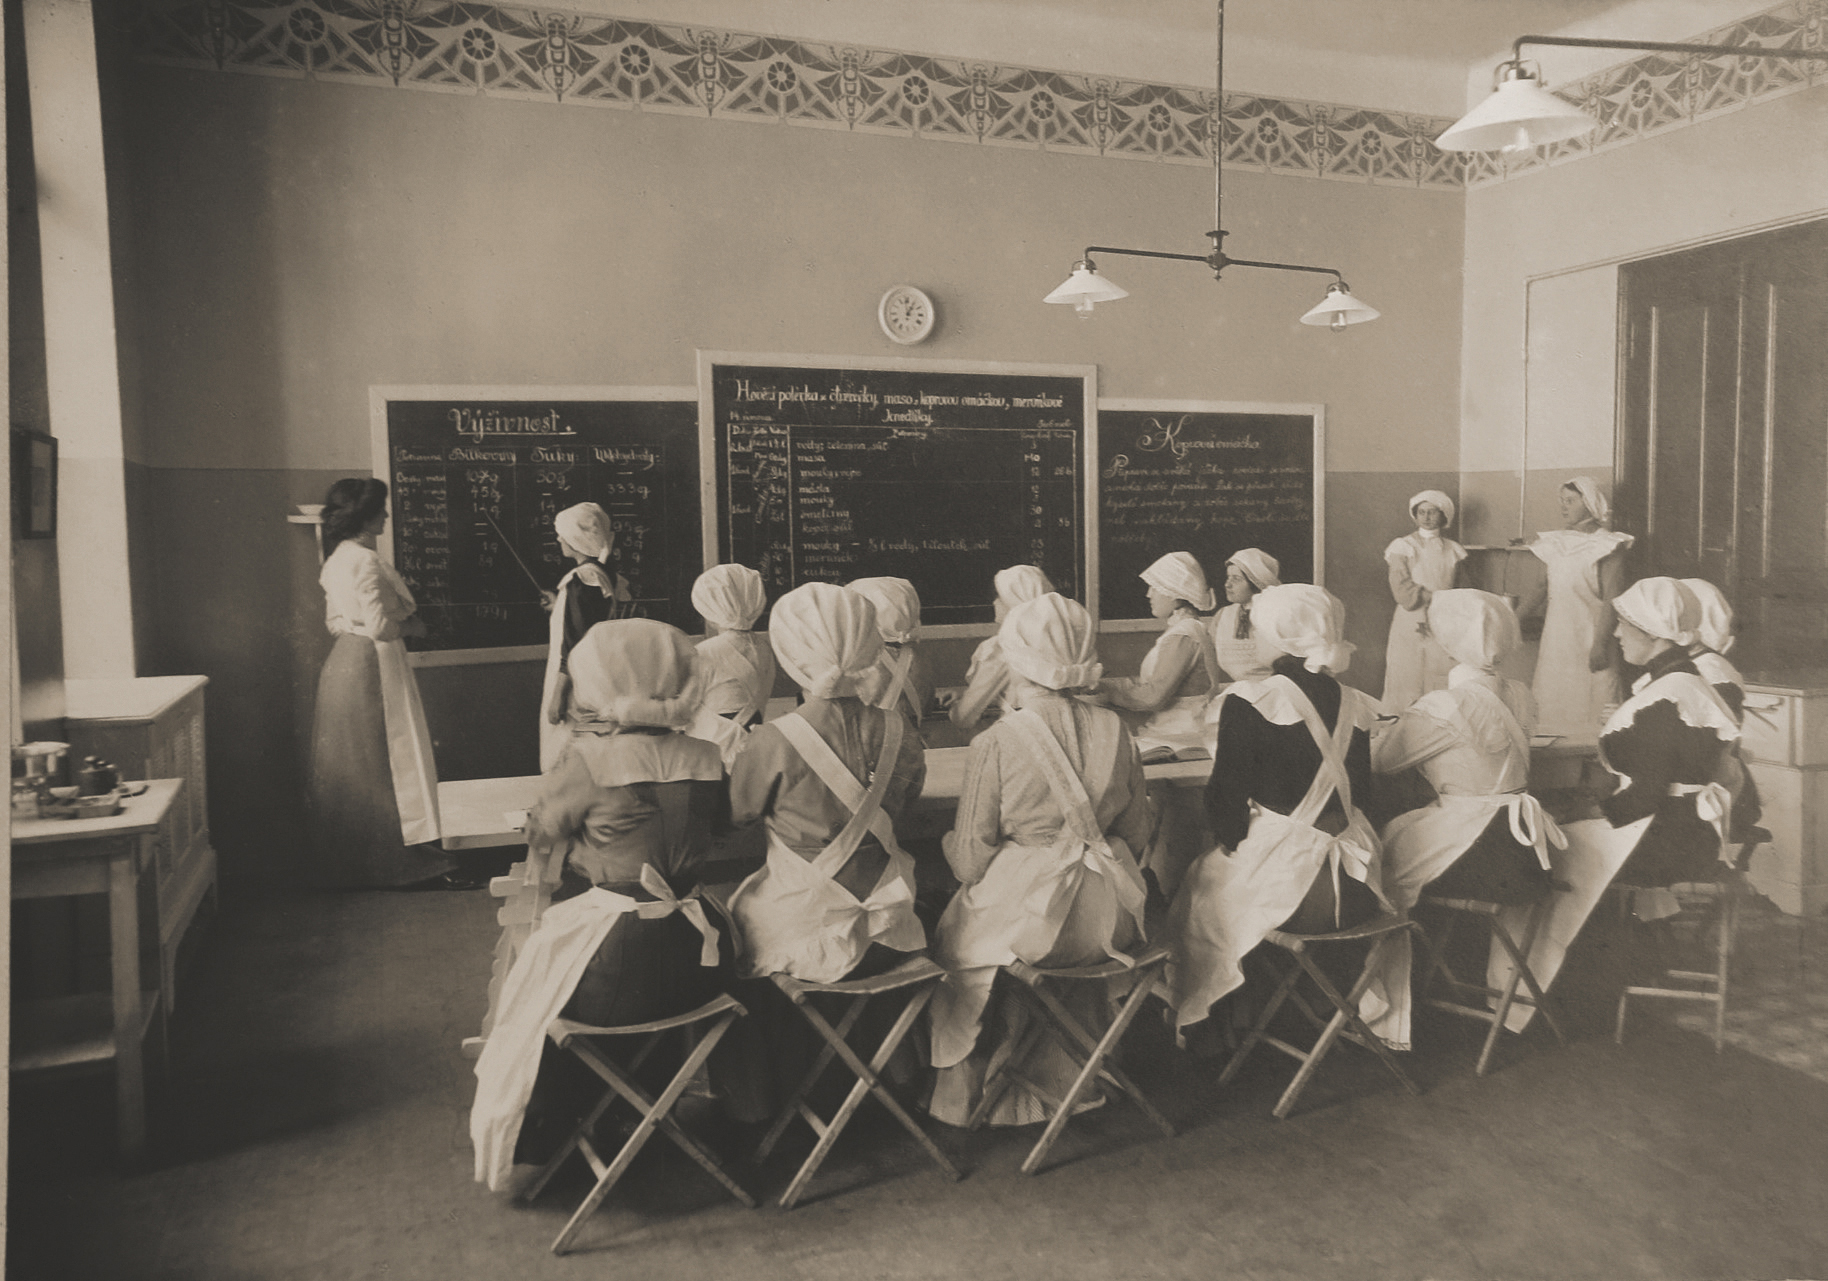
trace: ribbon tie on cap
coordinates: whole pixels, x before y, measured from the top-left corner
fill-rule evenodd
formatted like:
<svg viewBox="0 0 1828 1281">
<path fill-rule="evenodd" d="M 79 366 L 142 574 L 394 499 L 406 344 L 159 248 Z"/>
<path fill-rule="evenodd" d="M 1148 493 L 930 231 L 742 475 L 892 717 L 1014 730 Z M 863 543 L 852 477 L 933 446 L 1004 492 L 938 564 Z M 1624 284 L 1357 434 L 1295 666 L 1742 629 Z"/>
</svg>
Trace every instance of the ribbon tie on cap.
<svg viewBox="0 0 1828 1281">
<path fill-rule="evenodd" d="M 639 882 L 658 901 L 637 903 L 636 915 L 643 919 L 660 919 L 678 912 L 683 913 L 702 936 L 700 963 L 702 967 L 715 967 L 719 962 L 718 946 L 719 932 L 709 921 L 697 891 L 693 891 L 683 899 L 677 898 L 662 876 L 649 864 L 643 864 Z"/>
</svg>

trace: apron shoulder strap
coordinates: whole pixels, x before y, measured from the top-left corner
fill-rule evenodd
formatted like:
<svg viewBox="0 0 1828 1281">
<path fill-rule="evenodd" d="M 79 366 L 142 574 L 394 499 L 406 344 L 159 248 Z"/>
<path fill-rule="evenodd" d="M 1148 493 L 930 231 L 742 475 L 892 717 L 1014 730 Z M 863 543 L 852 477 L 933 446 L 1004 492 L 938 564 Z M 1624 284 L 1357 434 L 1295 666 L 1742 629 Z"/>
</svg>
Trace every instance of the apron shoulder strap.
<svg viewBox="0 0 1828 1281">
<path fill-rule="evenodd" d="M 904 699 L 908 700 L 913 718 L 918 722 L 921 710 L 913 705 L 914 696 L 908 685 L 908 678 L 911 671 L 913 652 L 907 645 L 903 645 L 896 660 L 891 669 L 892 675 L 891 681 L 878 706 L 885 711 L 894 711 Z"/>
<path fill-rule="evenodd" d="M 1335 729 L 1330 734 L 1313 703 L 1292 679 L 1277 673 L 1269 679 L 1280 682 L 1291 704 L 1299 713 L 1323 760 L 1301 803 L 1290 817 L 1309 826 L 1317 820 L 1329 797 L 1336 792 L 1349 815 L 1354 809 L 1350 780 L 1345 767 L 1345 758 L 1354 726 L 1344 689 Z"/>
<path fill-rule="evenodd" d="M 797 711 L 773 722 L 822 782 L 853 812 L 850 821 L 812 863 L 827 875 L 835 875 L 855 851 L 866 831 L 874 833 L 892 855 L 901 852 L 890 822 L 880 808 L 900 750 L 904 726 L 899 716 L 886 716 L 883 749 L 876 766 L 874 779 L 867 791 L 813 727 Z"/>
<path fill-rule="evenodd" d="M 1077 838 L 1089 844 L 1103 845 L 1104 838 L 1097 822 L 1094 808 L 1082 778 L 1074 768 L 1063 747 L 1039 714 L 1030 709 L 1022 709 L 1012 714 L 1007 721 L 1024 743 L 1062 809 L 1067 823 Z"/>
<path fill-rule="evenodd" d="M 1498 693 L 1480 685 L 1462 687 L 1474 690 L 1494 707 L 1505 730 L 1515 750 L 1527 765 L 1529 758 L 1529 742 L 1520 723 L 1510 707 Z"/>
</svg>

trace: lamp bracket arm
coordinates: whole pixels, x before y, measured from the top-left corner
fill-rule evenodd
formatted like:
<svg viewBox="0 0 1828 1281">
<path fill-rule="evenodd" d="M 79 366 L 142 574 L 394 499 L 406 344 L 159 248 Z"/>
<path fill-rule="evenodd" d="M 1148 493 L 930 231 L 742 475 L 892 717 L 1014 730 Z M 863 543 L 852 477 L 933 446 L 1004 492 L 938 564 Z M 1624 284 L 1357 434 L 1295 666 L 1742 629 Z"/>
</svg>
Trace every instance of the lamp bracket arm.
<svg viewBox="0 0 1828 1281">
<path fill-rule="evenodd" d="M 1087 246 L 1083 256 L 1088 258 L 1095 253 L 1116 254 L 1123 255 L 1198 262 L 1205 263 L 1209 262 L 1209 255 L 1188 254 L 1141 250 L 1107 246 Z"/>
<path fill-rule="evenodd" d="M 1520 62 L 1522 47 L 1526 44 L 1565 47 L 1634 50 L 1712 55 L 1717 54 L 1732 54 L 1750 57 L 1770 57 L 1799 60 L 1812 59 L 1828 59 L 1828 49 L 1794 49 L 1753 46 L 1647 41 L 1535 35 L 1522 35 L 1513 42 L 1511 62 Z"/>
<path fill-rule="evenodd" d="M 1223 259 L 1222 266 L 1233 266 L 1294 271 L 1330 275 L 1343 284 L 1344 279 L 1341 273 L 1331 268 L 1263 261 L 1243 260 L 1228 257 Z"/>
</svg>

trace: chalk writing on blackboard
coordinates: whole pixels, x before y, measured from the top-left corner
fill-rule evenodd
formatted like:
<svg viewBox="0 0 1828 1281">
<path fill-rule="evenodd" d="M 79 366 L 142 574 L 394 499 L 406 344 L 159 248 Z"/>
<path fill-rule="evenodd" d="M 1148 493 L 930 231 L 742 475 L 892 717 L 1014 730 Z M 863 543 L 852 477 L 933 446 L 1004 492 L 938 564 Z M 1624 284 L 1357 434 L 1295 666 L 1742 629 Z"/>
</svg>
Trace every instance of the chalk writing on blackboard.
<svg viewBox="0 0 1828 1281">
<path fill-rule="evenodd" d="M 692 399 L 614 399 L 616 389 L 601 389 L 602 398 L 538 397 L 532 388 L 523 399 L 463 388 L 379 388 L 377 471 L 391 486 L 393 562 L 414 593 L 429 634 L 408 644 L 418 650 L 486 649 L 544 644 L 549 620 L 539 603 L 539 587 L 551 590 L 574 563 L 559 550 L 552 523 L 559 511 L 578 502 L 599 502 L 616 527 L 615 560 L 642 614 L 691 629 L 697 621 L 688 601 L 691 583 L 701 566 L 695 403 Z"/>
<path fill-rule="evenodd" d="M 1269 413 L 1100 407 L 1099 487 L 1102 617 L 1137 618 L 1148 615 L 1144 589 L 1136 575 L 1166 551 L 1189 551 L 1200 561 L 1216 591 L 1227 559 L 1243 547 L 1258 547 L 1281 560 L 1283 581 L 1310 581 L 1313 571 L 1320 464 L 1315 413 Z"/>
<path fill-rule="evenodd" d="M 1062 592 L 1077 595 L 1086 580 L 1084 519 L 1086 402 L 1085 377 L 915 369 L 846 369 L 712 364 L 710 383 L 721 558 L 750 564 L 761 571 L 771 599 L 802 583 L 887 575 L 909 578 L 921 594 L 923 625 L 991 622 L 994 572 L 1017 562 L 1041 565 Z"/>
</svg>

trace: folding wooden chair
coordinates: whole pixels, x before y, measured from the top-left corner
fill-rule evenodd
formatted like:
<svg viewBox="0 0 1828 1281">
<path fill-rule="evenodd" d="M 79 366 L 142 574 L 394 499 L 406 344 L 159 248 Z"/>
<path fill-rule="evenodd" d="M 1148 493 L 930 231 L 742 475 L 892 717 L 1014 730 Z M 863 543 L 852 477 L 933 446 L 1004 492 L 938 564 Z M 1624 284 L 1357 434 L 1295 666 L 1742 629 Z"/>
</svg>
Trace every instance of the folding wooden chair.
<svg viewBox="0 0 1828 1281">
<path fill-rule="evenodd" d="M 865 1098 L 873 1094 L 917 1141 L 930 1158 L 954 1181 L 962 1175 L 882 1082 L 880 1074 L 932 997 L 945 971 L 929 958 L 920 955 L 887 972 L 868 978 L 827 983 L 805 982 L 783 974 L 772 975 L 773 981 L 793 1002 L 824 1043 L 814 1063 L 761 1142 L 754 1157 L 758 1163 L 767 1157 L 797 1115 L 812 1128 L 819 1138 L 779 1201 L 783 1208 L 793 1208 Z M 903 1010 L 866 1064 L 848 1039 L 868 1003 L 878 995 L 905 990 L 909 994 Z M 804 1100 L 836 1057 L 856 1079 L 846 1098 L 829 1120 L 820 1117 Z M 810 999 L 820 993 L 849 998 L 835 1028 Z"/>
<path fill-rule="evenodd" d="M 1571 889 L 1565 882 L 1555 882 L 1531 907 L 1522 939 L 1515 939 L 1502 918 L 1507 906 L 1483 900 L 1422 896 L 1421 904 L 1451 913 L 1437 943 L 1424 930 L 1416 929 L 1428 958 L 1428 967 L 1418 988 L 1426 1005 L 1490 1024 L 1475 1069 L 1476 1076 L 1485 1076 L 1500 1033 L 1514 1004 L 1521 1003 L 1535 1007 L 1563 1048 L 1568 1040 L 1527 959 L 1553 904 L 1553 894 Z M 1459 978 L 1446 958 L 1461 915 L 1486 918 L 1491 936 L 1507 954 L 1512 966 L 1512 975 L 1503 990 Z M 1446 986 L 1447 997 L 1429 997 L 1437 979 Z M 1519 986 L 1527 987 L 1527 994 L 1519 994 Z"/>
<path fill-rule="evenodd" d="M 1422 1092 L 1400 1067 L 1390 1050 L 1370 1030 L 1357 1013 L 1357 1004 L 1373 978 L 1380 949 L 1397 933 L 1417 930 L 1413 923 L 1401 916 L 1385 915 L 1357 927 L 1325 934 L 1309 935 L 1270 931 L 1265 940 L 1289 954 L 1295 963 L 1287 968 L 1254 1026 L 1220 1075 L 1219 1084 L 1229 1084 L 1258 1042 L 1265 1042 L 1295 1059 L 1302 1065 L 1273 1110 L 1274 1117 L 1284 1120 L 1326 1056 L 1341 1036 L 1372 1050 L 1411 1095 Z M 1342 995 L 1312 959 L 1311 948 L 1370 940 L 1373 944 L 1360 973 L 1350 990 Z M 1290 999 L 1321 1035 L 1307 1051 L 1266 1032 L 1274 1015 Z M 1295 987 L 1305 973 L 1334 1006 L 1332 1018 L 1323 1020 Z"/>
<path fill-rule="evenodd" d="M 1627 985 L 1620 994 L 1615 1027 L 1615 1044 L 1622 1044 L 1628 1002 L 1632 996 L 1710 1002 L 1714 1007 L 1713 1042 L 1717 1054 L 1723 1049 L 1731 954 L 1734 950 L 1745 887 L 1743 871 L 1756 847 L 1772 840 L 1770 831 L 1754 825 L 1744 831 L 1737 859 L 1731 868 L 1723 867 L 1719 881 L 1684 883 L 1671 887 L 1683 910 L 1715 908 L 1715 965 L 1713 971 L 1697 971 L 1672 968 L 1665 970 L 1665 978 L 1694 986 Z M 1621 911 L 1628 911 L 1634 886 L 1621 886 Z"/>
<path fill-rule="evenodd" d="M 1132 966 L 1116 960 L 1088 967 L 1043 969 L 1018 961 L 1002 968 L 1018 982 L 1008 990 L 1026 1003 L 1035 1017 L 1021 1036 L 999 1048 L 987 1067 L 982 1097 L 966 1123 L 969 1130 L 979 1129 L 1010 1086 L 1019 1083 L 1051 1108 L 1046 1127 L 1020 1168 L 1024 1174 L 1035 1174 L 1093 1082 L 1100 1079 L 1131 1099 L 1166 1137 L 1173 1138 L 1176 1130 L 1123 1071 L 1107 1060 L 1147 998 L 1154 993 L 1170 953 L 1158 946 L 1139 955 Z M 1113 1022 L 1099 1038 L 1091 1035 L 1050 988 L 1052 984 L 1091 981 L 1102 984 L 1120 976 L 1132 976 L 1135 983 Z M 1051 1038 L 1080 1064 L 1080 1071 L 1064 1097 L 1057 1097 L 1021 1073 L 1021 1066 Z"/>
<path fill-rule="evenodd" d="M 1714 1007 L 1713 1043 L 1717 1054 L 1723 1049 L 1730 963 L 1736 940 L 1741 899 L 1739 874 L 1731 871 L 1718 882 L 1682 883 L 1671 888 L 1685 911 L 1713 908 L 1717 934 L 1714 951 L 1715 966 L 1712 971 L 1671 968 L 1664 970 L 1666 980 L 1688 986 L 1626 985 L 1620 993 L 1615 1028 L 1615 1044 L 1622 1044 L 1629 1000 L 1633 997 L 1710 1002 Z"/>
<path fill-rule="evenodd" d="M 522 1200 L 534 1200 L 574 1150 L 581 1154 L 598 1178 L 596 1184 L 551 1245 L 554 1254 L 564 1254 L 585 1220 L 595 1211 L 655 1131 L 659 1128 L 743 1204 L 754 1209 L 757 1201 L 725 1172 L 719 1160 L 673 1120 L 670 1112 L 736 1018 L 747 1012 L 732 996 L 724 995 L 686 1014 L 645 1023 L 603 1028 L 557 1018 L 548 1026 L 547 1036 L 555 1045 L 574 1054 L 610 1087 L 523 1193 Z M 633 1077 L 668 1032 L 708 1023 L 693 1049 L 657 1099 L 649 1096 Z M 613 1160 L 605 1164 L 589 1137 L 601 1117 L 619 1099 L 628 1102 L 642 1117 Z M 626 1066 L 614 1063 L 596 1042 L 622 1037 L 646 1037 Z"/>
</svg>

